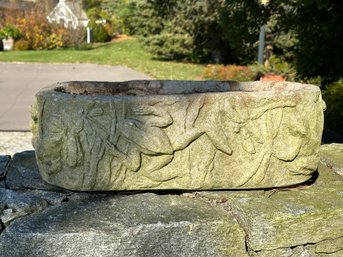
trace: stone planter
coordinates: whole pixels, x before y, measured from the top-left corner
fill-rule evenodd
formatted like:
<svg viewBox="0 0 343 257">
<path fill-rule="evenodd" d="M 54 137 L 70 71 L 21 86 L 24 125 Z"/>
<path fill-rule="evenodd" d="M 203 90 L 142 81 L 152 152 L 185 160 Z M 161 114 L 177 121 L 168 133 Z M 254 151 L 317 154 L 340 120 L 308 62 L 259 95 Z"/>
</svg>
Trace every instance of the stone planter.
<svg viewBox="0 0 343 257">
<path fill-rule="evenodd" d="M 32 109 L 32 119 L 33 143 L 39 168 L 44 180 L 55 185 L 74 190 L 129 190 L 152 189 L 226 189 L 282 187 L 301 183 L 309 179 L 317 167 L 319 159 L 319 149 L 323 126 L 323 103 L 319 88 L 311 85 L 283 82 L 248 82 L 244 83 L 232 82 L 158 81 L 130 81 L 126 82 L 73 82 L 59 83 L 41 91 L 36 95 L 37 99 Z"/>
</svg>

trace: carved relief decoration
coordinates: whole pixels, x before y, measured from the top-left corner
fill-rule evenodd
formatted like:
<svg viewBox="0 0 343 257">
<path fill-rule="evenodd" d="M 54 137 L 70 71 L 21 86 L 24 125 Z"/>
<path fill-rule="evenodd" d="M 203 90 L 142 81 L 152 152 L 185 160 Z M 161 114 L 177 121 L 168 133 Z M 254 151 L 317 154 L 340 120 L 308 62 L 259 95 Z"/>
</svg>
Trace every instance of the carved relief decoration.
<svg viewBox="0 0 343 257">
<path fill-rule="evenodd" d="M 102 102 L 90 98 L 74 105 L 71 97 L 55 101 L 38 101 L 33 112 L 33 119 L 36 124 L 35 132 L 36 136 L 35 143 L 38 161 L 44 171 L 46 180 L 67 180 L 65 187 L 73 189 L 88 190 L 123 190 L 127 189 L 168 188 L 210 189 L 215 188 L 248 188 L 269 187 L 273 184 L 282 185 L 284 179 L 297 175 L 307 176 L 314 171 L 313 162 L 315 163 L 318 153 L 316 149 L 322 128 L 322 101 L 319 94 L 307 101 L 301 103 L 296 94 L 283 97 L 256 97 L 250 94 L 237 94 L 233 97 L 228 97 L 223 94 L 214 98 L 211 94 L 195 94 L 185 97 L 181 96 L 172 98 L 154 97 L 136 101 L 132 100 L 128 101 L 107 98 Z M 312 101 L 317 101 L 313 106 L 307 104 Z"/>
</svg>

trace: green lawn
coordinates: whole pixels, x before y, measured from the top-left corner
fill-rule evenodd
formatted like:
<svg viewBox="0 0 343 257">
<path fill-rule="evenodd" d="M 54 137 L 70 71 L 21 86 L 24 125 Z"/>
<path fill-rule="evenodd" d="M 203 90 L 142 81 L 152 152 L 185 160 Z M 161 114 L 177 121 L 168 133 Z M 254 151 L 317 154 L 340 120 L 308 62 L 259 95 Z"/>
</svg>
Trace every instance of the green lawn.
<svg viewBox="0 0 343 257">
<path fill-rule="evenodd" d="M 29 62 L 52 63 L 88 63 L 112 65 L 120 65 L 129 67 L 137 71 L 143 72 L 156 79 L 172 79 L 179 80 L 183 79 L 194 80 L 199 79 L 204 66 L 200 65 L 183 63 L 154 60 L 150 54 L 144 51 L 142 47 L 137 40 L 133 39 L 102 45 L 90 50 L 53 50 L 19 51 L 0 52 L 0 61 L 9 62 Z"/>
</svg>

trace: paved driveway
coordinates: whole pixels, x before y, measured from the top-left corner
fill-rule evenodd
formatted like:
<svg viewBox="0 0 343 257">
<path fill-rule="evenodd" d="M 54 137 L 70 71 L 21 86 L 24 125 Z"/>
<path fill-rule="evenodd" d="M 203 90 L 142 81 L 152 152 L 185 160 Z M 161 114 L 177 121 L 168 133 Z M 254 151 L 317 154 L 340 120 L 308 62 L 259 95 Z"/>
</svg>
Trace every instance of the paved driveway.
<svg viewBox="0 0 343 257">
<path fill-rule="evenodd" d="M 0 62 L 0 131 L 25 131 L 29 130 L 30 112 L 30 107 L 34 101 L 34 97 L 37 91 L 44 87 L 57 82 L 66 81 L 120 81 L 142 79 L 150 79 L 145 74 L 137 72 L 125 67 L 117 66 L 106 66 L 90 64 L 33 64 L 11 63 L 4 63 Z"/>
</svg>

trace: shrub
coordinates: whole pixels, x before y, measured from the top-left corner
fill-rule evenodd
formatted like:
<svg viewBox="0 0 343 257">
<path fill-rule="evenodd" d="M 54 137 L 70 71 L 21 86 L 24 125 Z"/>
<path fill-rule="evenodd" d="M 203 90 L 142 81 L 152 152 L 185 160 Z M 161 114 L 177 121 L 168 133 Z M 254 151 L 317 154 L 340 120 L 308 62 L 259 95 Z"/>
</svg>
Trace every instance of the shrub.
<svg viewBox="0 0 343 257">
<path fill-rule="evenodd" d="M 103 24 L 98 24 L 95 19 L 91 19 L 88 24 L 88 28 L 89 26 L 92 30 L 93 36 L 93 41 L 96 42 L 106 42 L 110 40 L 111 39 Z"/>
<path fill-rule="evenodd" d="M 190 56 L 193 52 L 195 47 L 194 46 L 193 38 L 189 34 L 183 33 L 185 34 L 161 33 L 163 34 L 153 35 L 142 40 L 146 45 L 145 49 L 153 54 L 158 57 L 162 57 L 165 59 L 181 59 L 186 56 Z"/>
<path fill-rule="evenodd" d="M 287 80 L 290 81 L 294 81 L 296 77 L 296 72 L 294 68 L 288 63 L 279 58 L 274 55 L 272 55 L 265 63 L 264 65 L 258 64 L 251 65 L 251 68 L 258 76 L 259 77 L 263 76 L 267 74 L 272 75 L 279 75 L 283 77 Z"/>
<path fill-rule="evenodd" d="M 83 28 L 71 29 L 73 28 L 68 28 L 63 35 L 63 43 L 64 43 L 63 47 L 78 48 L 79 48 L 79 46 L 86 44 L 86 28 L 82 27 Z"/>
<path fill-rule="evenodd" d="M 315 77 L 312 77 L 298 78 L 295 80 L 298 82 L 306 84 L 310 84 L 320 86 L 318 87 L 322 86 L 323 82 L 322 78 L 319 76 Z"/>
<path fill-rule="evenodd" d="M 0 29 L 0 38 L 4 39 L 8 39 L 10 37 L 14 39 L 15 40 L 19 38 L 20 38 L 20 32 L 18 28 L 16 26 L 12 25 L 7 25 Z"/>
<path fill-rule="evenodd" d="M 50 24 L 47 20 L 43 12 L 38 9 L 36 9 L 28 13 L 23 17 L 17 18 L 15 22 L 18 30 L 20 34 L 20 38 L 15 48 L 16 50 L 39 49 L 50 49 L 66 47 L 74 47 L 79 44 L 83 44 L 86 34 L 84 29 L 67 29 L 60 25 L 56 24 Z"/>
<path fill-rule="evenodd" d="M 289 64 L 274 56 L 272 56 L 266 63 L 265 65 L 257 64 L 246 66 L 242 66 L 230 65 L 226 66 L 220 65 L 208 65 L 205 69 L 203 73 L 203 78 L 207 79 L 222 80 L 231 80 L 246 81 L 257 80 L 262 76 L 267 74 L 274 75 L 278 75 L 283 76 L 286 80 L 290 81 L 294 81 L 296 77 L 296 73 L 293 67 Z"/>
<path fill-rule="evenodd" d="M 277 16 L 277 23 L 274 31 L 278 32 L 281 31 L 292 34 L 291 38 L 287 38 L 283 42 L 293 42 L 294 44 L 289 48 L 292 59 L 299 75 L 303 77 L 315 77 L 320 76 L 326 84 L 339 80 L 343 75 L 343 50 L 339 38 L 343 38 L 343 6 L 342 1 L 325 0 L 315 1 L 304 0 L 292 1 L 274 0 L 269 3 L 270 12 Z M 284 49 L 288 46 L 283 45 Z"/>
<path fill-rule="evenodd" d="M 131 23 L 134 14 L 136 10 L 136 0 L 132 1 L 122 0 L 112 1 L 114 0 L 103 0 L 101 4 L 102 9 L 107 12 L 110 17 L 110 24 L 112 27 L 112 33 L 108 33 L 112 36 L 117 36 L 123 34 L 132 34 L 135 29 L 135 25 Z"/>
<path fill-rule="evenodd" d="M 250 81 L 255 80 L 256 76 L 256 73 L 248 66 L 242 66 L 230 65 L 226 66 L 222 65 L 208 65 L 205 69 L 202 76 L 204 79 L 217 80 L 231 80 L 246 81 Z"/>
<path fill-rule="evenodd" d="M 114 33 L 113 32 L 112 30 L 112 26 L 110 23 L 110 15 L 106 11 L 101 9 L 100 7 L 100 3 L 99 1 L 95 1 L 96 6 L 93 7 L 87 10 L 87 16 L 88 16 L 90 20 L 88 23 L 88 27 L 92 29 L 93 33 L 93 41 L 96 42 L 106 42 L 110 40 L 111 38 L 110 34 Z M 105 20 L 105 24 L 102 23 Z M 99 22 L 100 20 L 102 22 L 100 23 Z"/>
<path fill-rule="evenodd" d="M 93 38 L 94 42 L 108 42 L 110 39 L 110 37 L 107 31 L 103 25 L 101 24 L 96 24 L 93 28 Z"/>
<path fill-rule="evenodd" d="M 14 43 L 14 50 L 18 50 L 22 51 L 23 50 L 29 50 L 30 48 L 30 44 L 27 40 L 23 39 L 20 39 Z"/>
<path fill-rule="evenodd" d="M 51 49 L 61 47 L 65 45 L 63 39 L 67 30 L 57 25 L 51 24 L 49 23 L 43 13 L 38 10 L 34 10 L 23 18 L 17 19 L 18 28 L 22 36 L 22 39 L 26 40 L 29 43 L 30 49 Z"/>
<path fill-rule="evenodd" d="M 111 22 L 110 24 L 110 22 L 106 22 L 103 26 L 109 38 L 110 39 L 119 35 L 119 34 L 117 30 L 115 21 Z"/>
<path fill-rule="evenodd" d="M 327 108 L 324 113 L 325 117 L 325 127 L 333 130 L 339 133 L 342 133 L 343 121 L 343 81 L 342 79 L 336 82 L 335 82 L 330 85 L 326 89 L 322 91 L 324 102 L 325 100 Z"/>
<path fill-rule="evenodd" d="M 93 41 L 96 42 L 108 42 L 110 39 L 110 37 L 106 30 L 102 24 L 96 24 L 91 27 L 93 31 Z"/>
<path fill-rule="evenodd" d="M 131 32 L 141 37 L 149 52 L 163 59 L 174 59 L 207 62 L 211 60 L 215 63 L 247 63 L 256 57 L 256 46 L 253 44 L 257 41 L 260 25 L 264 15 L 261 15 L 260 5 L 256 1 L 246 0 L 240 2 L 220 0 L 212 1 L 207 0 L 165 1 L 131 0 L 130 7 L 131 16 L 127 19 Z"/>
<path fill-rule="evenodd" d="M 64 46 L 63 37 L 63 33 L 53 33 L 48 36 L 48 37 L 43 40 L 43 44 L 42 45 L 43 49 L 49 49 L 60 48 Z"/>
</svg>

